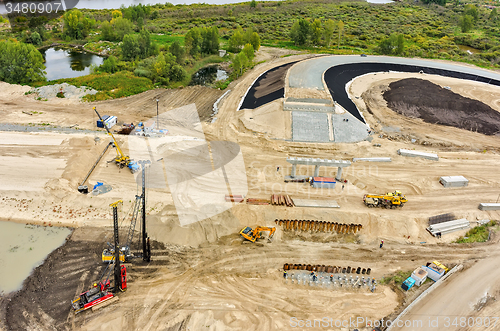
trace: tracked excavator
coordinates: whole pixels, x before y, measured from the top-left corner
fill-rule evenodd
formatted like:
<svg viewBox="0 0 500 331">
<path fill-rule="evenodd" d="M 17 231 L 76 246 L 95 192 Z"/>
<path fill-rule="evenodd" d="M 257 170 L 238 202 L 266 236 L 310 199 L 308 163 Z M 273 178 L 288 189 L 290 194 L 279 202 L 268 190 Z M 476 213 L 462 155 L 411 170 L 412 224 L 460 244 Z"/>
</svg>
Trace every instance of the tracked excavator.
<svg viewBox="0 0 500 331">
<path fill-rule="evenodd" d="M 254 229 L 250 228 L 251 227 L 246 227 L 244 228 L 239 232 L 242 237 L 249 241 L 254 242 L 258 239 L 262 239 L 264 238 L 261 234 L 261 232 L 265 231 L 269 231 L 268 241 L 271 242 L 273 237 L 276 230 L 276 228 L 274 227 L 264 227 L 258 226 Z"/>
<path fill-rule="evenodd" d="M 368 194 L 364 194 L 363 201 L 367 207 L 380 207 L 391 208 L 402 207 L 408 201 L 404 195 L 399 191 L 395 191 L 392 193 L 387 193 L 384 195 Z"/>
</svg>

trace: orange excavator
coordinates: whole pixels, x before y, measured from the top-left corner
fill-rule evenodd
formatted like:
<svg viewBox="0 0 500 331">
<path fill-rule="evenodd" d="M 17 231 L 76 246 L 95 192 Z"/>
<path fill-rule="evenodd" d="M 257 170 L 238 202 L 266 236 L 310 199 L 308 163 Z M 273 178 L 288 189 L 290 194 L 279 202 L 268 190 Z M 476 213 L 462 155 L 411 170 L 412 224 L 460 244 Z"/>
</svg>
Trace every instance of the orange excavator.
<svg viewBox="0 0 500 331">
<path fill-rule="evenodd" d="M 261 234 L 261 232 L 265 231 L 269 231 L 268 241 L 271 242 L 273 237 L 276 230 L 276 228 L 274 227 L 264 227 L 258 226 L 254 229 L 247 227 L 243 228 L 239 233 L 242 237 L 249 241 L 254 242 L 258 239 L 262 239 L 264 238 Z"/>
</svg>

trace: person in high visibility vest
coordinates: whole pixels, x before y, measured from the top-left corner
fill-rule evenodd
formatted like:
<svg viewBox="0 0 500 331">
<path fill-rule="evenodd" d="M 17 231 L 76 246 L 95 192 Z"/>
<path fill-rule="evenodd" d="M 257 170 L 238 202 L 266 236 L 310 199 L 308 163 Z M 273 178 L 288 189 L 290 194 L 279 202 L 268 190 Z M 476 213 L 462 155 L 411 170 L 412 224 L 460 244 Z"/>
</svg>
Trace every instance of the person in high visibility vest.
<svg viewBox="0 0 500 331">
<path fill-rule="evenodd" d="M 287 279 L 287 272 L 285 269 L 283 275 L 284 279 Z"/>
</svg>

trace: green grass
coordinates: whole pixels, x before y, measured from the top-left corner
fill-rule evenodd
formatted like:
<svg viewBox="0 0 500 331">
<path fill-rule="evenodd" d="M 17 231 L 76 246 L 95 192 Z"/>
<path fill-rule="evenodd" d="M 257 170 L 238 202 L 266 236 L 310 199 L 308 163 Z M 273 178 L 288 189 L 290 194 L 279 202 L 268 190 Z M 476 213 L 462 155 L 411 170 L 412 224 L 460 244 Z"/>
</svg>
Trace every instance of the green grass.
<svg viewBox="0 0 500 331">
<path fill-rule="evenodd" d="M 490 221 L 490 222 L 484 225 L 474 227 L 465 234 L 465 236 L 461 237 L 454 242 L 458 243 L 468 243 L 481 242 L 485 242 L 488 240 L 490 228 L 496 226 L 496 222 L 494 221 Z M 496 230 L 499 227 L 495 227 Z"/>
<path fill-rule="evenodd" d="M 96 101 L 124 97 L 133 95 L 152 89 L 154 86 L 150 79 L 142 77 L 136 77 L 133 73 L 126 71 L 122 71 L 114 74 L 109 74 L 105 73 L 89 75 L 73 78 L 56 80 L 44 83 L 38 83 L 33 85 L 36 87 L 46 85 L 59 84 L 65 82 L 77 87 L 84 86 L 100 91 L 96 94 L 83 96 L 83 100 L 90 101 Z"/>
<path fill-rule="evenodd" d="M 412 272 L 413 271 L 399 271 L 392 275 L 393 276 L 384 277 L 380 280 L 380 284 L 388 284 L 392 283 L 398 286 L 400 286 L 407 278 L 411 276 Z"/>
<path fill-rule="evenodd" d="M 167 44 L 169 45 L 173 43 L 174 41 L 178 41 L 183 47 L 184 45 L 184 36 L 182 35 L 161 35 L 151 34 L 151 40 L 159 45 L 163 45 Z"/>
</svg>

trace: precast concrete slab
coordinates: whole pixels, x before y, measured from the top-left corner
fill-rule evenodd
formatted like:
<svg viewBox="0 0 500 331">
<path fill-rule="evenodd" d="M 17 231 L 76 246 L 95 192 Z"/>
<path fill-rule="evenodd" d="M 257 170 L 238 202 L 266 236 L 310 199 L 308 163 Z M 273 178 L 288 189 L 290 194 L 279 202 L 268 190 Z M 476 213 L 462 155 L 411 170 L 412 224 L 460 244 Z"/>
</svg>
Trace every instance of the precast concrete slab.
<svg viewBox="0 0 500 331">
<path fill-rule="evenodd" d="M 342 114 L 331 114 L 331 123 L 335 142 L 342 142 L 346 143 L 357 142 L 365 140 L 369 135 L 369 127 L 351 114 L 346 112 Z"/>
<path fill-rule="evenodd" d="M 341 208 L 335 200 L 320 200 L 302 199 L 298 199 L 292 198 L 293 201 L 296 207 L 306 207 L 327 208 Z"/>
<path fill-rule="evenodd" d="M 332 104 L 332 100 L 328 99 L 308 98 L 298 98 L 288 97 L 286 100 L 286 102 L 290 102 L 309 103 L 327 104 L 331 105 Z"/>
<path fill-rule="evenodd" d="M 328 114 L 326 113 L 312 112 L 296 111 L 292 111 L 292 141 L 311 142 L 330 142 Z"/>
<path fill-rule="evenodd" d="M 500 203 L 480 203 L 478 207 L 481 210 L 485 211 L 500 210 Z"/>
<path fill-rule="evenodd" d="M 431 160 L 438 161 L 439 159 L 438 155 L 433 153 L 422 152 L 418 151 L 403 149 L 399 149 L 398 152 L 399 155 L 411 157 L 420 157 L 425 158 Z"/>
<path fill-rule="evenodd" d="M 284 102 L 283 107 L 284 111 L 301 111 L 318 112 L 333 113 L 335 112 L 335 108 L 333 106 L 329 106 L 324 104 L 310 103 Z"/>
</svg>

